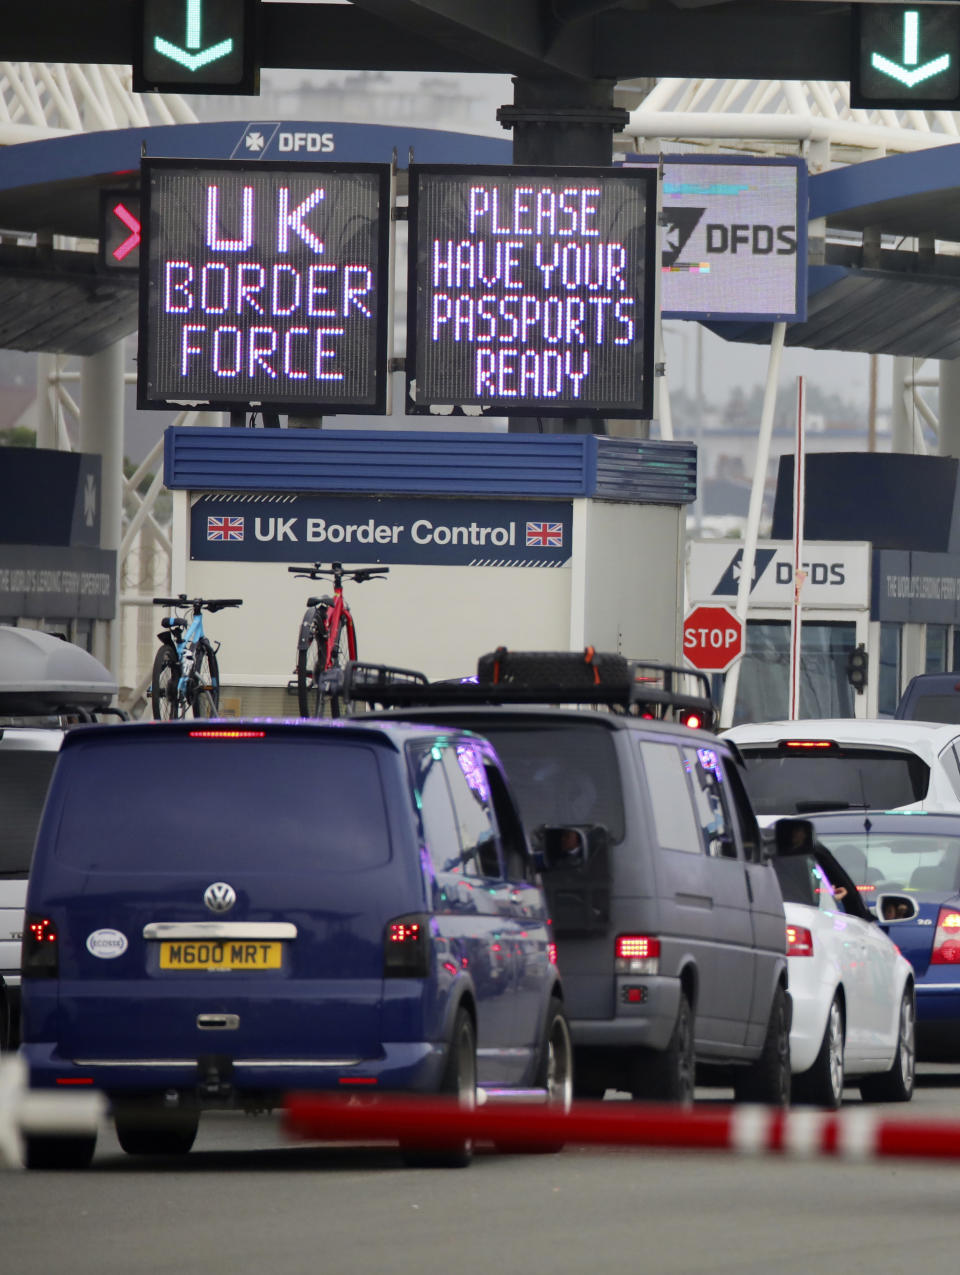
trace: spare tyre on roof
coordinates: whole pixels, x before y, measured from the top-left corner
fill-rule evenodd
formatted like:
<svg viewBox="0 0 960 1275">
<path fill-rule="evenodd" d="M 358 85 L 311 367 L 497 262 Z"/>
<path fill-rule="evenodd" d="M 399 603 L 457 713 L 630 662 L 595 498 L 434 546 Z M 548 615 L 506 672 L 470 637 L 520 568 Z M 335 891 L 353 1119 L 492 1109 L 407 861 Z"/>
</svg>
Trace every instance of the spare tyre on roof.
<svg viewBox="0 0 960 1275">
<path fill-rule="evenodd" d="M 40 715 L 67 712 L 74 709 L 99 710 L 109 707 L 118 689 L 114 677 L 103 664 L 82 648 L 55 635 L 35 630 L 0 625 L 0 715 Z"/>
</svg>

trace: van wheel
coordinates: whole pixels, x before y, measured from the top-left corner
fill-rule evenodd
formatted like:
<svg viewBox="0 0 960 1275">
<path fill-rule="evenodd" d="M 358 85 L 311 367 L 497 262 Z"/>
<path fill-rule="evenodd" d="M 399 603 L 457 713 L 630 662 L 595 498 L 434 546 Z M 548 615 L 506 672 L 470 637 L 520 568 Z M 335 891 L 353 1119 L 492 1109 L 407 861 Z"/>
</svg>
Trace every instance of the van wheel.
<svg viewBox="0 0 960 1275">
<path fill-rule="evenodd" d="M 126 1113 L 121 1108 L 115 1115 L 116 1134 L 121 1147 L 129 1155 L 180 1155 L 188 1153 L 192 1147 L 198 1131 L 199 1112 L 163 1111 L 152 1115 L 142 1109 Z"/>
<path fill-rule="evenodd" d="M 915 1080 L 915 1008 L 912 987 L 904 991 L 900 1009 L 898 1043 L 893 1065 L 888 1072 L 877 1075 L 863 1077 L 859 1084 L 861 1096 L 865 1101 L 884 1102 L 899 1102 L 908 1101 L 912 1098 Z"/>
<path fill-rule="evenodd" d="M 753 1064 L 736 1075 L 734 1081 L 734 1093 L 737 1102 L 750 1102 L 785 1108 L 789 1104 L 791 1080 L 790 1067 L 788 1002 L 783 987 L 778 984 L 773 998 L 766 1036 L 761 1054 Z"/>
<path fill-rule="evenodd" d="M 823 1039 L 817 1057 L 810 1069 L 793 1080 L 795 1101 L 835 1110 L 841 1106 L 844 1083 L 844 1043 L 843 1018 L 839 994 L 831 1002 Z"/>
<path fill-rule="evenodd" d="M 544 1090 L 548 1107 L 559 1114 L 570 1111 L 574 1092 L 573 1077 L 573 1047 L 568 1024 L 562 1001 L 557 997 L 551 997 L 534 1085 L 535 1089 Z M 496 1149 L 502 1153 L 555 1154 L 562 1150 L 566 1143 L 559 1141 L 535 1143 L 495 1143 Z"/>
<path fill-rule="evenodd" d="M 24 1137 L 23 1163 L 28 1170 L 76 1170 L 88 1168 L 93 1159 L 98 1136 L 94 1134 L 81 1136 L 60 1136 L 28 1135 Z"/>
<path fill-rule="evenodd" d="M 695 1086 L 694 1014 L 687 993 L 681 993 L 677 1017 L 673 1033 L 665 1051 L 645 1050 L 640 1058 L 634 1062 L 631 1090 L 634 1099 L 675 1102 L 689 1107 L 693 1103 Z"/>
<path fill-rule="evenodd" d="M 472 1110 L 476 1105 L 476 1037 L 472 1018 L 466 1009 L 462 1007 L 457 1010 L 443 1078 L 439 1092 L 446 1095 L 456 1095 L 460 1108 Z M 406 1166 L 425 1168 L 461 1168 L 470 1165 L 473 1154 L 473 1139 L 464 1138 L 447 1145 L 425 1148 L 408 1144 L 401 1144 L 401 1156 Z"/>
</svg>

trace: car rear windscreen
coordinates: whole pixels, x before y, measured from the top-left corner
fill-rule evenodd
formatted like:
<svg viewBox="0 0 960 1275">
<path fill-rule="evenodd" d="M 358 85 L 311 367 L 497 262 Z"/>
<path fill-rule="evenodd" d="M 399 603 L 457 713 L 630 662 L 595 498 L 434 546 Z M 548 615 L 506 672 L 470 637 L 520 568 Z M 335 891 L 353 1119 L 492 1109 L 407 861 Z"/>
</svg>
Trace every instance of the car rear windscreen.
<svg viewBox="0 0 960 1275">
<path fill-rule="evenodd" d="M 53 751 L 11 750 L 0 751 L 0 877 L 26 877 L 29 872 L 35 837 L 57 753 Z"/>
<path fill-rule="evenodd" d="M 960 694 L 929 694 L 917 697 L 910 706 L 909 717 L 915 720 L 949 724 L 960 724 Z"/>
<path fill-rule="evenodd" d="M 756 812 L 761 815 L 777 814 L 785 815 L 857 808 L 888 809 L 911 804 L 924 799 L 929 785 L 929 768 L 915 753 L 892 749 L 883 750 L 838 748 L 824 753 L 786 753 L 780 748 L 741 748 L 746 768 L 745 781 Z"/>
<path fill-rule="evenodd" d="M 502 725 L 485 720 L 470 725 L 492 742 L 502 760 L 528 832 L 544 825 L 604 825 L 613 843 L 621 841 L 624 835 L 624 808 L 618 766 L 610 729 L 600 725 L 568 723 Z"/>
<path fill-rule="evenodd" d="M 383 864 L 390 856 L 390 838 L 376 750 L 357 742 L 277 735 L 260 738 L 193 738 L 172 731 L 167 737 L 127 736 L 120 728 L 115 738 L 92 741 L 65 756 L 57 791 L 63 797 L 55 855 L 61 862 L 90 871 L 125 871 L 146 866 L 152 871 L 196 869 L 215 874 L 260 867 L 268 871 L 354 871 Z"/>
</svg>

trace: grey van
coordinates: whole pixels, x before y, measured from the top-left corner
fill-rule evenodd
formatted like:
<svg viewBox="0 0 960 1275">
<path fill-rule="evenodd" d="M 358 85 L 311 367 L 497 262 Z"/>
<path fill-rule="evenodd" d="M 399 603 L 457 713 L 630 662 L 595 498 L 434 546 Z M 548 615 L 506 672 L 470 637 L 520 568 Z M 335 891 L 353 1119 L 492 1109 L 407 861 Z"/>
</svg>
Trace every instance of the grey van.
<svg viewBox="0 0 960 1275">
<path fill-rule="evenodd" d="M 596 1098 L 612 1087 L 640 1098 L 690 1101 L 697 1069 L 722 1068 L 739 1099 L 784 1105 L 789 1099 L 789 1003 L 783 903 L 780 888 L 745 789 L 737 754 L 713 734 L 641 715 L 632 686 L 580 688 L 405 682 L 390 689 L 382 679 L 365 696 L 381 706 L 378 713 L 470 729 L 492 741 L 508 772 L 528 833 L 552 860 L 565 853 L 551 829 L 576 826 L 582 835 L 565 868 L 554 863 L 546 883 L 575 1050 L 577 1094 Z M 608 702 L 614 711 L 546 707 L 540 700 Z M 810 836 L 804 821 L 784 821 L 780 837 Z M 361 676 L 347 667 L 354 699 L 365 697 Z"/>
</svg>

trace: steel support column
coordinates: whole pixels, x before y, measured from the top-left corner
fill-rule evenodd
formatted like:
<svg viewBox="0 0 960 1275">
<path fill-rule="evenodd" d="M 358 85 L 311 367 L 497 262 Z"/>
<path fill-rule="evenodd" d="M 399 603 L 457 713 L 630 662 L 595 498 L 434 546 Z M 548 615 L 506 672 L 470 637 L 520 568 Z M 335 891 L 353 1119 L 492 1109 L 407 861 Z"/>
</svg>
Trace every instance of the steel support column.
<svg viewBox="0 0 960 1275">
<path fill-rule="evenodd" d="M 939 404 L 938 408 L 939 428 L 939 455 L 960 457 L 960 359 L 939 361 Z"/>
<path fill-rule="evenodd" d="M 122 531 L 124 426 L 124 345 L 122 341 L 82 360 L 81 377 L 81 417 L 79 451 L 101 455 L 100 526 L 100 546 L 105 549 L 119 550 Z M 94 653 L 119 678 L 119 620 L 95 624 Z"/>
<path fill-rule="evenodd" d="M 608 166 L 612 163 L 614 134 L 624 128 L 629 120 L 629 112 L 613 105 L 614 80 L 578 81 L 567 79 L 537 79 L 514 77 L 514 104 L 502 106 L 496 116 L 502 127 L 513 130 L 513 163 L 518 164 Z M 607 433 L 605 421 L 585 418 L 510 418 L 509 432 L 585 433 Z"/>
</svg>

